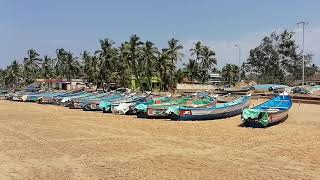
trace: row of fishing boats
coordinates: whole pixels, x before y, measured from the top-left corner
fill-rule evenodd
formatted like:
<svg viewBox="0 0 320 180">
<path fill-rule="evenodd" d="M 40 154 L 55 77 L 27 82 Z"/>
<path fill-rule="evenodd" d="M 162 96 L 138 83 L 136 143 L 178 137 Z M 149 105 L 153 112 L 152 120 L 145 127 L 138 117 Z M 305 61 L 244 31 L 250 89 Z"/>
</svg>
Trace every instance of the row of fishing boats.
<svg viewBox="0 0 320 180">
<path fill-rule="evenodd" d="M 198 93 L 174 98 L 169 95 L 162 96 L 149 93 L 144 93 L 132 92 L 127 89 L 117 89 L 119 90 L 108 92 L 96 92 L 74 91 L 55 91 L 33 92 L 24 92 L 10 93 L 5 95 L 7 99 L 14 101 L 32 102 L 36 102 L 40 104 L 53 104 L 60 105 L 74 109 L 81 109 L 85 111 L 101 111 L 105 113 L 112 113 L 124 115 L 135 115 L 139 118 L 154 119 L 168 119 L 182 121 L 211 120 L 227 118 L 241 114 L 242 124 L 249 127 L 267 127 L 283 121 L 287 118 L 288 112 L 292 105 L 292 101 L 289 95 L 285 92 L 266 102 L 249 109 L 251 96 L 250 94 L 222 103 L 218 103 L 218 95 L 212 96 L 207 93 Z"/>
</svg>

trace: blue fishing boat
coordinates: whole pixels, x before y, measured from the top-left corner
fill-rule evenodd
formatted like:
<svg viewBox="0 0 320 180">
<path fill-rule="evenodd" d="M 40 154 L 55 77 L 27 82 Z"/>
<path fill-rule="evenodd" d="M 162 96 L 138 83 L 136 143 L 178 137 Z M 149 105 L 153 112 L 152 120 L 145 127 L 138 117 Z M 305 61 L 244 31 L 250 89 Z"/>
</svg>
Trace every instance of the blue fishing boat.
<svg viewBox="0 0 320 180">
<path fill-rule="evenodd" d="M 183 121 L 196 120 L 209 120 L 220 119 L 235 116 L 242 113 L 242 110 L 248 107 L 249 107 L 250 103 L 251 95 L 249 94 L 233 101 L 222 104 L 212 105 L 214 106 L 208 107 L 173 107 L 167 110 L 166 112 L 171 120 L 179 120 Z"/>
<path fill-rule="evenodd" d="M 69 105 L 69 109 L 83 109 L 83 107 L 93 101 L 100 99 L 109 95 L 111 94 L 109 93 L 95 93 L 90 96 L 82 97 L 74 99 L 71 100 Z"/>
<path fill-rule="evenodd" d="M 103 98 L 99 98 L 99 99 L 92 101 L 84 106 L 83 109 L 85 111 L 106 111 L 107 105 L 111 105 L 111 102 L 115 101 L 119 99 L 122 99 L 125 95 L 122 93 L 114 92 L 109 95 Z"/>
<path fill-rule="evenodd" d="M 63 106 L 68 107 L 73 99 L 80 98 L 88 97 L 93 95 L 93 93 L 85 92 L 80 93 L 78 95 L 78 93 L 70 95 L 71 96 L 64 97 L 59 101 L 57 102 L 61 105 L 65 105 Z"/>
<path fill-rule="evenodd" d="M 65 97 L 69 96 L 73 94 L 79 93 L 79 91 L 58 91 L 57 93 L 49 96 L 43 96 L 39 98 L 37 102 L 40 104 L 54 104 L 54 103 L 58 104 L 58 101 Z"/>
<path fill-rule="evenodd" d="M 121 114 L 132 115 L 136 114 L 135 107 L 136 106 L 140 104 L 142 104 L 147 102 L 150 100 L 151 96 L 149 95 L 143 94 L 145 95 L 139 95 L 133 96 L 129 98 L 123 99 L 118 101 L 112 102 L 111 107 L 111 111 L 116 114 Z"/>
<path fill-rule="evenodd" d="M 245 108 L 242 114 L 242 118 L 241 118 L 244 126 L 249 127 L 266 127 L 271 126 L 277 124 L 286 120 L 288 116 L 288 112 L 292 106 L 292 102 L 291 98 L 286 91 L 282 93 L 276 97 L 266 102 L 252 108 L 246 109 Z"/>
<path fill-rule="evenodd" d="M 46 97 L 50 97 L 61 94 L 58 92 L 51 92 L 47 91 L 49 92 L 41 92 L 33 94 L 26 95 L 22 96 L 22 100 L 26 102 L 37 102 L 41 99 Z"/>
</svg>

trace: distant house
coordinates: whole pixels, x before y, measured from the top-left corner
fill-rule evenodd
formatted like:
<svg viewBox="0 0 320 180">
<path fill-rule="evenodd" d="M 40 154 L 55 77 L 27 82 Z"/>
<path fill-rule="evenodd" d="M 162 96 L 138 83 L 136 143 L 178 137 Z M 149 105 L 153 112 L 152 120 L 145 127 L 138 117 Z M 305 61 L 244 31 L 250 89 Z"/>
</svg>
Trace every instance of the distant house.
<svg viewBox="0 0 320 180">
<path fill-rule="evenodd" d="M 212 90 L 216 89 L 214 88 L 216 87 L 212 84 L 199 82 L 198 80 L 192 80 L 192 81 L 188 78 L 184 78 L 182 81 L 182 83 L 177 84 L 177 88 L 176 86 L 177 92 L 182 93 L 200 92 Z"/>
<path fill-rule="evenodd" d="M 314 75 L 310 77 L 305 80 L 306 84 L 311 84 L 320 85 L 320 73 L 316 73 L 318 74 L 314 74 Z"/>
<path fill-rule="evenodd" d="M 216 85 L 220 85 L 223 79 L 221 75 L 217 73 L 213 73 L 209 74 L 209 84 Z"/>
<path fill-rule="evenodd" d="M 199 80 L 193 79 L 195 80 L 191 81 L 190 78 L 184 78 L 182 81 L 182 83 L 187 84 L 207 84 L 216 85 L 220 85 L 223 79 L 220 75 L 221 74 L 215 73 L 210 73 L 209 75 L 209 79 L 207 83 L 203 83 L 198 81 Z"/>
<path fill-rule="evenodd" d="M 82 89 L 86 88 L 86 81 L 83 79 L 71 79 L 70 81 L 66 79 L 36 79 L 35 83 L 39 83 L 41 88 L 53 89 L 66 90 L 75 90 Z"/>
<path fill-rule="evenodd" d="M 151 78 L 151 85 L 153 90 L 160 90 L 160 81 L 161 83 L 160 77 L 155 76 Z M 130 85 L 129 86 L 130 89 L 138 89 L 140 86 L 136 78 L 134 77 L 136 76 L 132 76 Z M 146 90 L 151 90 L 148 87 L 148 81 L 147 77 L 141 77 L 140 80 L 145 91 Z"/>
<path fill-rule="evenodd" d="M 185 77 L 184 79 L 183 77 L 182 84 L 199 84 L 202 83 L 197 80 L 196 79 L 192 80 L 189 78 Z"/>
</svg>

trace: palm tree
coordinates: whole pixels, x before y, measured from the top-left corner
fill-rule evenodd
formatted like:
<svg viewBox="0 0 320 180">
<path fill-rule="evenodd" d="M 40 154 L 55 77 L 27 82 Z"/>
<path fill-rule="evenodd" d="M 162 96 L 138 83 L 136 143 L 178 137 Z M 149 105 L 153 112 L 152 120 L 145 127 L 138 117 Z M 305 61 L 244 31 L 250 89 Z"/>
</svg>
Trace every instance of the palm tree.
<svg viewBox="0 0 320 180">
<path fill-rule="evenodd" d="M 200 58 L 202 50 L 202 46 L 203 47 L 201 42 L 199 41 L 194 44 L 194 48 L 191 48 L 189 51 L 191 52 L 191 56 L 196 55 L 196 61 L 199 62 L 200 62 Z"/>
<path fill-rule="evenodd" d="M 112 69 L 111 80 L 115 82 L 118 85 L 122 87 L 128 87 L 129 84 L 132 76 L 131 75 L 129 66 L 127 63 L 127 58 L 126 60 L 127 54 L 127 47 L 125 43 L 122 43 L 120 47 L 117 49 L 115 49 L 116 53 L 116 54 L 112 61 L 113 68 Z"/>
<path fill-rule="evenodd" d="M 95 82 L 94 75 L 94 70 L 96 67 L 93 62 L 93 56 L 92 56 L 86 51 L 85 51 L 80 55 L 82 56 L 83 64 L 83 71 L 84 75 L 89 83 L 93 83 Z"/>
<path fill-rule="evenodd" d="M 184 70 L 185 74 L 189 77 L 192 82 L 194 82 L 194 81 L 198 76 L 199 65 L 196 60 L 192 59 L 189 59 L 189 62 L 186 64 L 184 64 L 185 66 Z"/>
<path fill-rule="evenodd" d="M 80 70 L 81 66 L 79 62 L 76 57 L 73 57 L 73 54 L 70 52 L 68 52 L 66 58 L 66 76 L 69 81 L 73 78 L 78 78 L 80 74 Z"/>
<path fill-rule="evenodd" d="M 175 73 L 175 78 L 176 82 L 174 83 L 182 83 L 183 79 L 185 76 L 184 72 L 180 69 L 178 69 Z"/>
<path fill-rule="evenodd" d="M 239 67 L 237 65 L 231 64 L 226 64 L 222 69 L 222 76 L 224 80 L 224 83 L 229 84 L 230 84 L 234 85 L 237 81 L 239 78 Z"/>
<path fill-rule="evenodd" d="M 173 85 L 173 73 L 175 69 L 175 65 L 179 59 L 180 61 L 183 56 L 184 55 L 180 52 L 183 48 L 183 46 L 179 44 L 179 40 L 173 38 L 168 41 L 168 47 L 167 51 L 168 57 L 171 61 L 172 65 L 170 71 L 170 83 L 172 87 Z"/>
<path fill-rule="evenodd" d="M 113 63 L 114 58 L 116 58 L 116 49 L 112 47 L 115 43 L 115 42 L 107 38 L 103 40 L 100 40 L 100 47 L 101 49 L 95 52 L 99 60 L 98 68 L 99 76 L 99 82 L 102 84 L 110 81 L 112 72 L 113 72 L 113 66 L 112 61 Z"/>
<path fill-rule="evenodd" d="M 154 45 L 152 42 L 148 41 L 147 40 L 142 48 L 142 57 L 144 68 L 144 73 L 147 79 L 147 83 L 149 91 L 150 90 L 152 90 L 152 84 L 151 80 L 153 75 L 154 69 L 154 65 L 157 58 L 156 56 L 157 50 L 153 45 Z"/>
<path fill-rule="evenodd" d="M 125 53 L 124 53 L 126 57 L 125 56 L 126 61 L 129 66 L 139 85 L 141 90 L 143 91 L 143 86 L 140 79 L 141 75 L 142 64 L 141 59 L 141 45 L 143 44 L 140 40 L 140 38 L 136 35 L 131 35 L 130 38 L 129 42 L 125 43 Z"/>
<path fill-rule="evenodd" d="M 2 69 L 0 69 L 0 89 L 5 87 L 5 81 L 6 71 Z"/>
<path fill-rule="evenodd" d="M 62 78 L 66 78 L 70 81 L 73 78 L 75 78 L 79 76 L 80 74 L 80 64 L 76 57 L 73 57 L 73 54 L 70 52 L 65 51 L 63 48 L 56 50 L 57 56 L 57 61 L 55 66 L 58 77 Z"/>
<path fill-rule="evenodd" d="M 155 66 L 158 73 L 160 77 L 160 90 L 164 90 L 162 91 L 168 90 L 169 78 L 168 71 L 172 65 L 168 56 L 167 50 L 165 49 L 163 49 L 160 53 L 158 50 L 157 55 L 157 59 L 155 63 Z"/>
<path fill-rule="evenodd" d="M 27 84 L 32 83 L 39 75 L 39 71 L 42 60 L 43 59 L 39 58 L 40 55 L 33 49 L 31 49 L 27 51 L 27 57 L 24 58 L 24 74 L 25 80 Z"/>
<path fill-rule="evenodd" d="M 208 78 L 209 74 L 209 70 L 211 70 L 217 63 L 217 61 L 215 57 L 214 58 L 215 54 L 216 53 L 207 46 L 203 46 L 201 52 L 200 51 L 201 56 L 201 60 L 200 64 L 201 68 L 201 82 L 204 83 Z"/>
<path fill-rule="evenodd" d="M 4 79 L 5 83 L 10 89 L 14 89 L 14 91 L 19 84 L 19 83 L 21 72 L 20 64 L 15 60 L 7 67 Z"/>
<path fill-rule="evenodd" d="M 41 69 L 41 73 L 43 78 L 45 79 L 49 79 L 53 77 L 54 76 L 53 67 L 53 61 L 50 57 L 46 56 L 44 56 L 44 57 Z"/>
<path fill-rule="evenodd" d="M 56 59 L 55 70 L 56 75 L 60 78 L 64 78 L 64 75 L 66 71 L 66 58 L 67 52 L 62 48 L 56 50 L 56 54 L 57 58 Z"/>
</svg>

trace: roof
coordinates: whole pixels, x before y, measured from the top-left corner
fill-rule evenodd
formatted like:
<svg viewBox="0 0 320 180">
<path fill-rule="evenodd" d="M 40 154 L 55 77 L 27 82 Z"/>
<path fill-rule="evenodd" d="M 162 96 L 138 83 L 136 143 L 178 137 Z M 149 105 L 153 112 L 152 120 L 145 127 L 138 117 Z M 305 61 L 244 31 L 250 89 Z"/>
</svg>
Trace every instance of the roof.
<svg viewBox="0 0 320 180">
<path fill-rule="evenodd" d="M 71 81 L 70 81 L 66 79 L 36 79 L 36 82 L 52 83 L 63 83 L 78 82 L 87 82 L 83 79 L 71 79 Z"/>
<path fill-rule="evenodd" d="M 186 78 L 183 78 L 182 82 L 185 83 L 190 84 L 199 83 L 199 81 L 195 80 L 191 81 L 189 78 L 185 77 Z"/>
<path fill-rule="evenodd" d="M 306 81 L 320 81 L 320 73 L 319 73 L 312 75 L 312 76 L 307 78 Z"/>
</svg>

